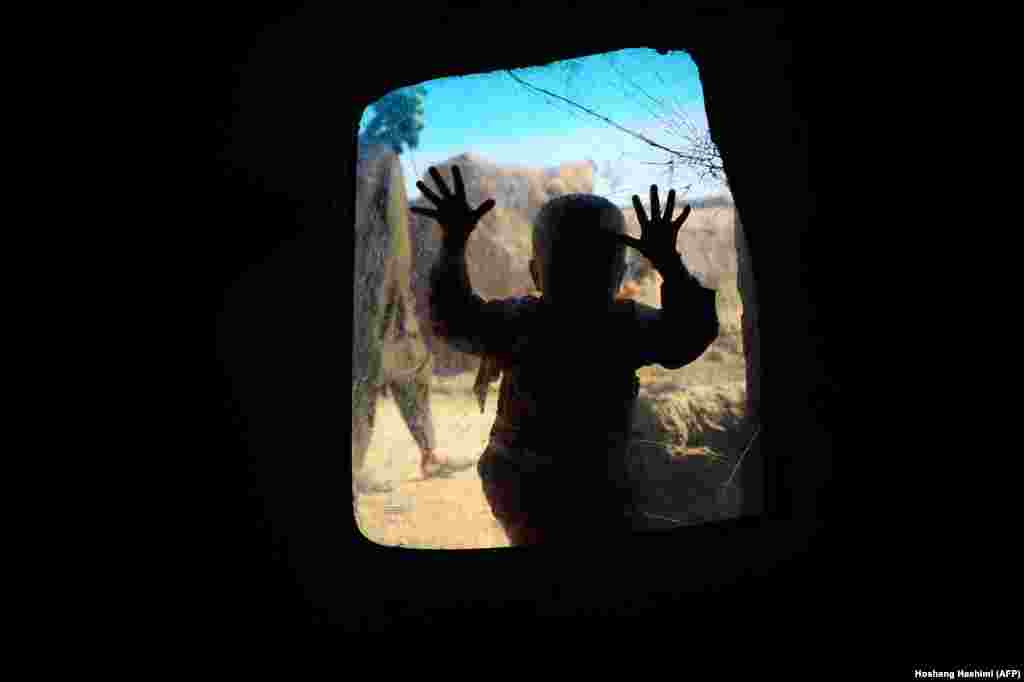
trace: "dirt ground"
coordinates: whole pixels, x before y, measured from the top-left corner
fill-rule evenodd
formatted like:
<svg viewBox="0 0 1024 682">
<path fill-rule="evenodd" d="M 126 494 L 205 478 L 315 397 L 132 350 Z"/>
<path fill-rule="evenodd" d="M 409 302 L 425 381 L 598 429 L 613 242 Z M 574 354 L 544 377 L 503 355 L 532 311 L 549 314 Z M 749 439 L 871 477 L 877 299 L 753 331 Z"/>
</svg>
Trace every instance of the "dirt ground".
<svg viewBox="0 0 1024 682">
<path fill-rule="evenodd" d="M 434 391 L 431 403 L 439 452 L 450 458 L 472 466 L 447 478 L 422 479 L 419 469 L 419 452 L 393 400 L 384 397 L 379 403 L 375 427 L 366 462 L 366 468 L 372 480 L 394 484 L 393 492 L 360 496 L 358 508 L 359 527 L 368 539 L 382 545 L 421 548 L 472 549 L 508 546 L 507 539 L 492 515 L 485 499 L 475 465 L 485 447 L 496 409 L 496 395 L 489 396 L 486 414 L 482 414 L 471 395 L 452 395 Z"/>
<path fill-rule="evenodd" d="M 419 469 L 419 452 L 392 399 L 384 397 L 378 404 L 376 423 L 364 471 L 372 481 L 392 483 L 392 492 L 360 495 L 357 509 L 358 525 L 366 538 L 381 545 L 428 549 L 471 549 L 505 547 L 509 544 L 487 505 L 475 465 L 485 447 L 496 410 L 498 394 L 491 392 L 483 415 L 464 383 L 473 379 L 467 375 L 446 380 L 439 379 L 431 397 L 439 452 L 468 467 L 447 478 L 422 479 Z M 645 487 L 645 507 L 640 530 L 666 529 L 707 519 L 735 517 L 740 502 L 739 493 L 734 487 L 723 487 L 733 465 L 726 457 L 707 457 L 707 453 L 693 452 L 690 456 L 676 457 L 667 463 L 655 453 L 641 473 Z"/>
</svg>

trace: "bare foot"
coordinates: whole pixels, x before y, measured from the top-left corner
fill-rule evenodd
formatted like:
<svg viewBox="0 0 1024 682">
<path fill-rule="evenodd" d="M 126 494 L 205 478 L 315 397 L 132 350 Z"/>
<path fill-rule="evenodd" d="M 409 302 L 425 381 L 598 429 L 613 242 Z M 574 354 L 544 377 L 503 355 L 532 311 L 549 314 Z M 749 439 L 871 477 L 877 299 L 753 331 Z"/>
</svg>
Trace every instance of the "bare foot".
<svg viewBox="0 0 1024 682">
<path fill-rule="evenodd" d="M 429 465 L 433 465 L 435 466 L 444 464 L 448 458 L 443 452 L 435 451 L 427 451 L 422 453 L 421 460 L 421 467 L 425 468 Z"/>
<path fill-rule="evenodd" d="M 424 479 L 430 478 L 439 475 L 443 475 L 450 472 L 450 461 L 447 455 L 434 451 L 426 454 L 421 461 L 421 469 Z"/>
</svg>

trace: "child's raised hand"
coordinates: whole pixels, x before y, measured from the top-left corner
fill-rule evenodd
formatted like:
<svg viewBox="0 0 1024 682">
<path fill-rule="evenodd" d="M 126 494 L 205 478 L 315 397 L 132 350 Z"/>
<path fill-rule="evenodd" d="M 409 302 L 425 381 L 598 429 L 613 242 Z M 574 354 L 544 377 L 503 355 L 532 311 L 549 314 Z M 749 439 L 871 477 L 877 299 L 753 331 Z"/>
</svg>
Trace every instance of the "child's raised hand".
<svg viewBox="0 0 1024 682">
<path fill-rule="evenodd" d="M 660 204 L 656 185 L 652 185 L 650 189 L 652 217 L 649 221 L 637 194 L 633 196 L 633 203 L 642 232 L 640 240 L 626 235 L 619 235 L 620 240 L 637 250 L 651 261 L 656 268 L 663 273 L 668 268 L 680 266 L 681 258 L 676 247 L 679 230 L 691 211 L 691 207 L 686 204 L 681 215 L 675 221 L 671 220 L 675 205 L 675 190 L 669 190 L 665 214 L 661 215 Z"/>
<path fill-rule="evenodd" d="M 468 204 L 464 186 L 459 168 L 453 165 L 452 170 L 455 192 L 453 196 L 436 167 L 430 167 L 429 172 L 437 185 L 442 196 L 438 196 L 421 181 L 415 183 L 425 197 L 436 206 L 437 210 L 412 207 L 411 211 L 437 220 L 444 231 L 445 240 L 454 243 L 465 243 L 481 218 L 496 205 L 494 199 L 488 199 L 475 210 L 471 210 Z"/>
</svg>

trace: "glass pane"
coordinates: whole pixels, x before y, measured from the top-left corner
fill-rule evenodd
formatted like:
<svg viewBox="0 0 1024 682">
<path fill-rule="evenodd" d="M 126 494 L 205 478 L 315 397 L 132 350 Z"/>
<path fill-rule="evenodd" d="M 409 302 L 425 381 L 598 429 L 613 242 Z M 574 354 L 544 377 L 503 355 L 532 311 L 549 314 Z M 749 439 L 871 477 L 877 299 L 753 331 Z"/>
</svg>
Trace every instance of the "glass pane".
<svg viewBox="0 0 1024 682">
<path fill-rule="evenodd" d="M 746 416 L 747 372 L 739 282 L 751 307 L 750 282 L 741 275 L 737 217 L 719 155 L 709 135 L 696 65 L 683 51 L 660 55 L 648 49 L 631 49 L 537 67 L 431 81 L 391 93 L 366 109 L 360 125 L 360 158 L 357 172 L 353 379 L 353 500 L 360 528 L 368 538 L 383 545 L 422 548 L 477 548 L 507 546 L 510 540 L 485 496 L 477 465 L 488 444 L 506 371 L 485 386 L 483 408 L 475 391 L 482 358 L 459 350 L 433 333 L 429 315 L 430 269 L 439 259 L 441 228 L 433 218 L 410 212 L 410 207 L 435 208 L 416 186 L 418 180 L 440 193 L 426 170 L 433 165 L 452 188 L 452 165 L 459 166 L 471 209 L 492 198 L 496 206 L 481 219 L 467 247 L 467 268 L 474 292 L 488 301 L 543 295 L 530 273 L 534 225 L 544 204 L 565 194 L 584 193 L 606 198 L 622 211 L 629 235 L 641 236 L 632 198 L 636 194 L 650 214 L 650 185 L 657 184 L 663 210 L 669 189 L 677 190 L 675 217 L 687 203 L 693 210 L 680 231 L 677 246 L 689 271 L 707 288 L 715 290 L 720 335 L 696 360 L 676 370 L 652 364 L 636 370 L 639 386 L 631 444 L 624 460 L 633 501 L 627 514 L 638 530 L 668 528 L 737 516 L 741 497 L 738 466 L 755 430 Z M 618 297 L 661 308 L 660 276 L 647 259 L 627 247 L 627 269 Z M 581 526 L 589 523 L 587 510 L 572 510 Z M 567 508 L 577 495 L 573 485 L 565 486 Z M 565 423 L 566 430 L 596 427 Z M 579 357 L 587 357 L 586 342 L 581 342 Z"/>
</svg>

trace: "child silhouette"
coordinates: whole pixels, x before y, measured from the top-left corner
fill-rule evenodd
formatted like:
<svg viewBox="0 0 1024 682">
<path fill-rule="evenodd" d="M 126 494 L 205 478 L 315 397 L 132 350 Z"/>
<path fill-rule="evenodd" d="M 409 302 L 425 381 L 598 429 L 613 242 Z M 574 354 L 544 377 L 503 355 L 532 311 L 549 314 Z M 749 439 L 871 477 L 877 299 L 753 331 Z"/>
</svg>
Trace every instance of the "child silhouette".
<svg viewBox="0 0 1024 682">
<path fill-rule="evenodd" d="M 441 253 L 431 272 L 431 313 L 435 333 L 459 350 L 483 357 L 478 387 L 502 372 L 498 410 L 489 444 L 477 464 L 486 498 L 512 545 L 601 539 L 606 533 L 629 531 L 633 504 L 627 473 L 627 457 L 634 406 L 638 391 L 637 368 L 655 363 L 674 370 L 697 359 L 719 334 L 714 291 L 703 288 L 685 267 L 675 247 L 678 233 L 690 210 L 688 205 L 674 222 L 675 191 L 669 191 L 664 218 L 661 214 L 656 185 L 651 187 L 651 220 L 635 195 L 632 200 L 643 232 L 639 240 L 626 235 L 623 212 L 604 198 L 586 194 L 561 195 L 545 204 L 535 220 L 530 270 L 541 295 L 485 302 L 472 291 L 466 267 L 466 244 L 478 221 L 496 205 L 492 198 L 473 211 L 469 208 L 459 167 L 453 166 L 454 195 L 434 167 L 429 169 L 441 196 L 419 181 L 416 186 L 437 208 L 411 210 L 439 221 L 443 233 Z M 626 268 L 625 249 L 628 244 L 647 257 L 663 277 L 661 310 L 628 299 L 616 300 Z"/>
</svg>

